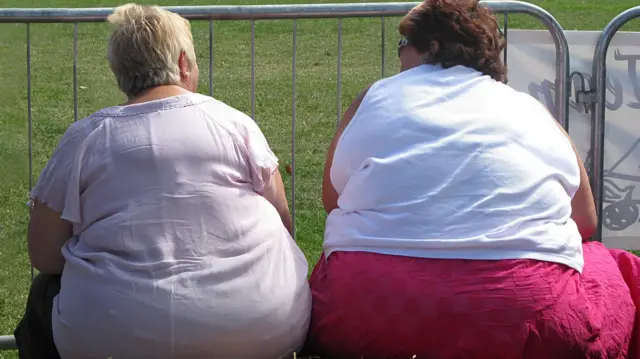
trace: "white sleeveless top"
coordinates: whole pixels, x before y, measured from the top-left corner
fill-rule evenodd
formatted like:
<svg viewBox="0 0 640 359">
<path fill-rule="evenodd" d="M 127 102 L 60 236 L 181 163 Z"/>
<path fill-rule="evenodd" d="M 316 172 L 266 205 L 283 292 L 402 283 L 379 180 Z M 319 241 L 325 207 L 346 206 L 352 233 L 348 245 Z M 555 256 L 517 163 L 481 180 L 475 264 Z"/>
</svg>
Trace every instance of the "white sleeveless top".
<svg viewBox="0 0 640 359">
<path fill-rule="evenodd" d="M 472 69 L 460 66 L 444 69 L 438 66 L 423 65 L 375 83 L 369 90 L 337 145 L 330 174 L 332 183 L 339 195 L 338 207 L 328 215 L 323 248 L 327 257 L 334 251 L 359 251 L 427 258 L 491 260 L 527 258 L 564 264 L 581 272 L 584 264 L 580 233 L 571 217 L 571 201 L 580 184 L 579 166 L 570 142 L 557 127 L 553 118 L 538 101 Z"/>
</svg>

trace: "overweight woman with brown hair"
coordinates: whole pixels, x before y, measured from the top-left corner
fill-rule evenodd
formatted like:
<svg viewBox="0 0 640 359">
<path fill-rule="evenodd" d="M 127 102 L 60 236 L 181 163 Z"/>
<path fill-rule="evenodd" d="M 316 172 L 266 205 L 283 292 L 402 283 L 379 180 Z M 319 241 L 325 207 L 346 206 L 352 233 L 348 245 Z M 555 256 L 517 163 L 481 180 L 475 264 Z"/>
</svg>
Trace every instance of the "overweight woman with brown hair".
<svg viewBox="0 0 640 359">
<path fill-rule="evenodd" d="M 401 22 L 399 53 L 402 70 L 399 74 L 379 81 L 360 94 L 346 112 L 331 145 L 325 167 L 323 199 L 328 216 L 324 241 L 324 252 L 311 277 L 313 308 L 308 344 L 311 350 L 336 358 L 486 358 L 516 359 L 627 358 L 635 355 L 633 333 L 640 274 L 639 258 L 623 251 L 609 251 L 599 243 L 587 242 L 598 222 L 585 168 L 570 138 L 538 100 L 506 86 L 506 69 L 500 58 L 504 43 L 493 15 L 474 0 L 428 0 L 415 7 Z"/>
</svg>

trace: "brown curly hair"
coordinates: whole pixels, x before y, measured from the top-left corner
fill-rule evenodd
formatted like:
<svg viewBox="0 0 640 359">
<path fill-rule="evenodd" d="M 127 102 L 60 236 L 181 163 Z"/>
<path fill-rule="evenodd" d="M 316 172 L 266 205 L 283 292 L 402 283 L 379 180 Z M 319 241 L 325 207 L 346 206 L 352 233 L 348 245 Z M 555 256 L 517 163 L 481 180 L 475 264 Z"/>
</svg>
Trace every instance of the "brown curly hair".
<svg viewBox="0 0 640 359">
<path fill-rule="evenodd" d="M 461 65 L 472 68 L 501 82 L 507 83 L 507 70 L 501 58 L 501 53 L 506 45 L 499 29 L 498 24 L 491 11 L 485 7 L 479 4 L 478 0 L 427 0 L 413 9 L 402 19 L 399 25 L 399 31 L 418 52 L 424 55 L 424 63 L 433 64 L 439 64 L 445 68 Z"/>
</svg>

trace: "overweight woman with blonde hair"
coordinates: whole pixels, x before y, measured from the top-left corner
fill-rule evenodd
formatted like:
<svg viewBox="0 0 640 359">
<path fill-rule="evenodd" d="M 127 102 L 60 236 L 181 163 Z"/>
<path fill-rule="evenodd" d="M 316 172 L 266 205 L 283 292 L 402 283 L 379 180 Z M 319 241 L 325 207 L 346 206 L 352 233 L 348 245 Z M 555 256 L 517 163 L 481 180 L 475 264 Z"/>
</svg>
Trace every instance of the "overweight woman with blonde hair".
<svg viewBox="0 0 640 359">
<path fill-rule="evenodd" d="M 310 294 L 307 282 L 307 261 L 290 236 L 291 222 L 277 160 L 257 125 L 249 117 L 219 101 L 196 93 L 199 73 L 188 20 L 155 6 L 126 5 L 118 8 L 108 19 L 114 28 L 108 47 L 108 60 L 119 87 L 129 99 L 124 104 L 101 110 L 69 126 L 31 193 L 32 209 L 28 232 L 29 255 L 33 266 L 40 271 L 32 286 L 25 315 L 15 332 L 21 358 L 103 359 L 108 358 L 278 358 L 291 356 L 304 342 L 310 315 Z"/>
</svg>

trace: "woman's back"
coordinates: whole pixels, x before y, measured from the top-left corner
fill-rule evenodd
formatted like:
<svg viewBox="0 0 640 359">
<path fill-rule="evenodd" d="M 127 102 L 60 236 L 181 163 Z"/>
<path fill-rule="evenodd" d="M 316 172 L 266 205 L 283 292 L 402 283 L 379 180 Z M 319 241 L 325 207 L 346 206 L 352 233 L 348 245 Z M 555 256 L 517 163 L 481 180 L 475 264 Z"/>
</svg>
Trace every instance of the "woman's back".
<svg viewBox="0 0 640 359">
<path fill-rule="evenodd" d="M 337 145 L 330 178 L 339 195 L 339 208 L 330 213 L 325 236 L 325 254 L 339 250 L 363 250 L 381 253 L 433 258 L 487 259 L 529 258 L 564 263 L 580 271 L 583 265 L 580 236 L 571 218 L 571 197 L 579 185 L 579 170 L 571 145 L 556 126 L 553 119 L 537 101 L 471 69 L 460 66 L 444 69 L 438 66 L 422 65 L 374 84 L 363 100 Z"/>
<path fill-rule="evenodd" d="M 68 198 L 64 216 L 74 223 L 75 236 L 62 248 L 66 261 L 61 292 L 54 306 L 54 331 L 61 354 L 71 347 L 86 358 L 92 353 L 119 356 L 158 357 L 170 352 L 175 357 L 210 357 L 213 352 L 222 356 L 255 357 L 257 348 L 238 344 L 249 338 L 261 344 L 260 353 L 266 357 L 284 355 L 283 343 L 290 343 L 292 333 L 303 337 L 307 326 L 310 301 L 306 282 L 307 262 L 283 225 L 275 208 L 259 193 L 266 185 L 264 169 L 277 167 L 277 163 L 258 127 L 247 116 L 211 98 L 193 93 L 135 105 L 107 108 L 74 125 L 68 132 L 62 145 L 75 152 L 73 169 L 67 193 L 80 193 L 78 200 Z M 104 336 L 128 322 L 132 323 L 131 331 L 123 331 L 121 343 L 102 343 Z M 75 341 L 80 326 L 87 336 Z"/>
</svg>

